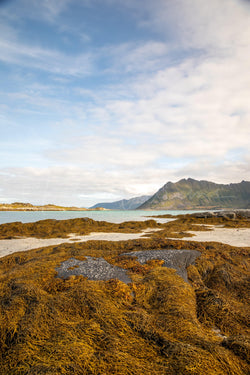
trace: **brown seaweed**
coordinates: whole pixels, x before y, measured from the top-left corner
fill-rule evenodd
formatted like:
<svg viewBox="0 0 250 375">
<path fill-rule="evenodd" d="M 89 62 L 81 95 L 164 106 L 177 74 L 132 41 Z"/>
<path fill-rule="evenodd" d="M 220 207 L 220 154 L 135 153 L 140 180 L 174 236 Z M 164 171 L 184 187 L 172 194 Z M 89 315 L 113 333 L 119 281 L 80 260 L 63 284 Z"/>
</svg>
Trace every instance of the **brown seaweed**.
<svg viewBox="0 0 250 375">
<path fill-rule="evenodd" d="M 110 225 L 89 222 L 81 227 L 81 221 L 58 223 L 53 222 L 25 224 L 17 223 L 0 227 L 1 238 L 5 236 L 30 235 L 52 236 L 91 231 L 99 230 L 137 231 L 150 226 L 163 229 L 153 234 L 151 238 L 117 242 L 103 241 L 90 241 L 82 243 L 70 243 L 11 254 L 0 259 L 0 374 L 21 375 L 50 374 L 106 374 L 127 375 L 138 374 L 223 375 L 245 375 L 249 373 L 249 249 L 214 243 L 176 240 L 166 240 L 164 232 L 182 233 L 199 223 L 211 223 L 210 219 L 180 218 L 175 221 L 161 225 L 154 222 Z M 67 279 L 58 279 L 56 269 L 63 262 L 71 258 L 83 260 L 88 256 L 102 258 L 111 264 L 127 271 L 132 282 L 127 284 L 116 279 L 94 281 L 82 276 L 73 276 Z M 142 265 L 136 258 L 120 254 L 152 249 L 187 249 L 199 251 L 201 255 L 194 264 L 188 267 L 188 284 L 172 269 L 162 267 L 163 263 L 160 259 L 150 260 Z M 239 221 L 225 221 L 229 226 L 248 225 Z"/>
</svg>

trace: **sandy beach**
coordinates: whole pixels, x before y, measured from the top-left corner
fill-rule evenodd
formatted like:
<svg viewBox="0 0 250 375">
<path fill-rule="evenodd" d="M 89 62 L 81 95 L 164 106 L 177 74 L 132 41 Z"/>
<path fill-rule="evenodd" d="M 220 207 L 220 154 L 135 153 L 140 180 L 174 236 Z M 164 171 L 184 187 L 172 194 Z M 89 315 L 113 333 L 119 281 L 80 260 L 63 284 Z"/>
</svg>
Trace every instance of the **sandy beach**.
<svg viewBox="0 0 250 375">
<path fill-rule="evenodd" d="M 194 237 L 185 237 L 181 240 L 193 241 L 206 242 L 218 242 L 226 244 L 233 246 L 242 247 L 250 247 L 250 228 L 224 228 L 217 226 L 208 226 L 213 230 L 209 231 L 189 231 L 189 233 L 194 234 Z"/>
<path fill-rule="evenodd" d="M 146 234 L 155 230 L 155 229 L 150 228 L 145 230 L 140 233 L 110 233 L 100 232 L 92 233 L 88 235 L 79 236 L 79 235 L 72 234 L 67 238 L 53 238 L 43 239 L 31 237 L 14 239 L 8 239 L 0 240 L 0 257 L 1 257 L 20 251 L 25 251 L 42 247 L 57 245 L 64 243 L 85 242 L 91 240 L 121 241 L 123 241 L 140 238 Z"/>
<path fill-rule="evenodd" d="M 112 233 L 98 232 L 87 235 L 80 236 L 78 235 L 72 234 L 67 238 L 55 238 L 43 239 L 31 237 L 14 239 L 0 240 L 0 257 L 1 257 L 20 251 L 25 251 L 37 248 L 58 245 L 64 243 L 85 242 L 90 240 L 123 241 L 134 239 L 138 239 L 142 237 L 146 234 L 155 230 L 155 229 L 150 228 L 139 233 Z M 206 242 L 218 242 L 231 245 L 231 246 L 246 247 L 250 247 L 250 228 L 223 228 L 216 226 L 210 226 L 212 230 L 210 231 L 190 231 L 190 233 L 195 235 L 192 237 L 185 237 L 180 240 Z M 175 239 L 174 237 L 169 239 Z"/>
</svg>

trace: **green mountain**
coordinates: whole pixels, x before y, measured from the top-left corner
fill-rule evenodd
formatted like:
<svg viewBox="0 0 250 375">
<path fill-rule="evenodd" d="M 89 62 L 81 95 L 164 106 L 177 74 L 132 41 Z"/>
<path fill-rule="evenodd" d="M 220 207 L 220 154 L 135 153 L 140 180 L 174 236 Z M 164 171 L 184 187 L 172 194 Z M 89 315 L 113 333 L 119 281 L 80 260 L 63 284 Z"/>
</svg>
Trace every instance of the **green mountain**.
<svg viewBox="0 0 250 375">
<path fill-rule="evenodd" d="M 241 183 L 219 184 L 207 181 L 199 181 L 189 178 L 187 179 L 183 179 L 175 183 L 169 182 L 167 183 L 148 200 L 137 208 L 140 209 L 168 209 L 172 210 L 183 209 L 210 209 L 233 208 L 250 208 L 250 181 L 242 181 Z"/>
</svg>

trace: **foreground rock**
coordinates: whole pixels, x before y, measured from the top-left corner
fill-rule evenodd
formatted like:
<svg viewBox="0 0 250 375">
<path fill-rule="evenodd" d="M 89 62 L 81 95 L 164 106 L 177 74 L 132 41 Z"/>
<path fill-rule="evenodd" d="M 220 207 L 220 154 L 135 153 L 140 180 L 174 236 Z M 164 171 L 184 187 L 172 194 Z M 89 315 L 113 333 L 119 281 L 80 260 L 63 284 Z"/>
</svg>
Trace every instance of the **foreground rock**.
<svg viewBox="0 0 250 375">
<path fill-rule="evenodd" d="M 86 257 L 86 261 L 82 261 L 72 258 L 62 263 L 59 267 L 55 269 L 58 273 L 58 277 L 63 278 L 67 278 L 71 276 L 77 276 L 81 275 L 88 278 L 90 280 L 103 280 L 118 279 L 123 282 L 128 283 L 132 281 L 127 275 L 125 270 L 119 267 L 110 265 L 105 259 L 101 258 L 95 258 L 88 256 Z"/>
<path fill-rule="evenodd" d="M 192 250 L 148 250 L 146 251 L 138 251 L 127 253 L 121 254 L 123 255 L 132 256 L 136 257 L 141 264 L 145 264 L 147 261 L 156 259 L 164 261 L 163 266 L 166 267 L 171 268 L 176 270 L 178 275 L 182 277 L 186 281 L 188 281 L 187 276 L 187 267 L 195 262 L 196 258 L 202 254 L 198 251 Z"/>
<path fill-rule="evenodd" d="M 62 278 L 66 278 L 73 276 L 81 275 L 91 280 L 104 280 L 117 279 L 125 283 L 131 282 L 131 280 L 124 269 L 112 265 L 102 258 L 95 258 L 87 256 L 85 261 L 81 261 L 73 258 L 63 262 L 59 267 L 55 269 L 58 273 L 58 277 Z M 120 254 L 123 256 L 127 256 L 136 257 L 141 264 L 145 264 L 150 260 L 164 260 L 163 266 L 174 269 L 176 270 L 178 275 L 182 277 L 187 283 L 187 267 L 195 262 L 196 258 L 202 254 L 198 251 L 192 250 L 150 250 L 146 251 L 138 251 Z"/>
</svg>

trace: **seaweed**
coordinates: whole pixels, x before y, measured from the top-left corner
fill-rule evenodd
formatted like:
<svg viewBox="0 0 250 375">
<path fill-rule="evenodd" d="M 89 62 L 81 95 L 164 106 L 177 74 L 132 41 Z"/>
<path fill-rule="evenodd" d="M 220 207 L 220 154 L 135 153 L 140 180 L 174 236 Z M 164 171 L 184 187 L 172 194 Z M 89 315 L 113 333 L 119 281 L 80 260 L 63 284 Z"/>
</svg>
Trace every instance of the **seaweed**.
<svg viewBox="0 0 250 375">
<path fill-rule="evenodd" d="M 80 243 L 70 243 L 11 254 L 0 259 L 0 374 L 21 375 L 50 374 L 103 374 L 130 375 L 135 374 L 204 375 L 246 375 L 249 371 L 249 249 L 220 244 L 166 239 L 163 232 L 185 232 L 202 219 L 180 218 L 174 222 L 158 225 L 155 221 L 117 225 L 117 231 L 138 230 L 150 226 L 163 229 L 152 234 L 151 238 L 117 242 L 103 241 L 91 241 Z M 132 282 L 127 284 L 116 279 L 104 280 L 90 280 L 82 276 L 72 276 L 67 279 L 58 278 L 56 270 L 62 262 L 75 258 L 82 261 L 88 256 L 104 259 L 112 265 L 126 269 Z M 54 236 L 58 230 L 62 237 L 70 233 L 79 233 L 98 228 L 102 231 L 109 230 L 114 231 L 114 225 L 80 221 L 34 223 L 29 225 L 17 223 L 0 229 L 1 239 L 6 235 L 25 235 Z M 165 267 L 160 259 L 152 260 L 140 265 L 137 258 L 121 254 L 152 250 L 187 249 L 199 251 L 201 255 L 188 268 L 188 283 L 173 270 Z"/>
</svg>

